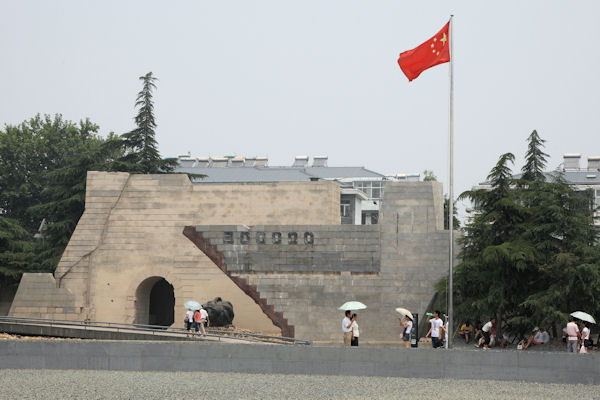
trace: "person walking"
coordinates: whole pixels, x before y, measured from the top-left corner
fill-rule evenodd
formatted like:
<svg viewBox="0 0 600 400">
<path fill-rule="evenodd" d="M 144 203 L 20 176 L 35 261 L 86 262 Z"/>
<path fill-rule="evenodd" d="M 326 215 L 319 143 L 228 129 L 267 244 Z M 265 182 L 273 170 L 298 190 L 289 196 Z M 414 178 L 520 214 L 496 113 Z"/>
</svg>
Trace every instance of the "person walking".
<svg viewBox="0 0 600 400">
<path fill-rule="evenodd" d="M 199 310 L 200 318 L 200 331 L 201 329 L 203 335 L 206 335 L 205 326 L 209 327 L 210 325 L 210 320 L 208 314 L 208 313 L 203 307 Z"/>
<path fill-rule="evenodd" d="M 185 321 L 185 329 L 189 332 L 191 332 L 192 324 L 193 326 L 194 316 L 194 312 L 190 309 L 189 308 L 186 312 L 185 318 L 184 323 Z"/>
<path fill-rule="evenodd" d="M 590 334 L 590 330 L 587 323 L 586 322 L 582 322 L 583 327 L 581 331 L 581 342 L 580 353 L 587 353 L 587 347 L 591 347 Z"/>
<path fill-rule="evenodd" d="M 201 315 L 200 310 L 196 310 L 194 313 L 194 329 L 196 333 L 198 333 L 200 329 L 201 323 Z"/>
<path fill-rule="evenodd" d="M 355 312 L 352 316 L 352 322 L 350 327 L 352 333 L 351 346 L 359 347 L 359 327 L 357 321 L 357 315 Z"/>
<path fill-rule="evenodd" d="M 566 327 L 567 341 L 567 352 L 577 353 L 577 345 L 580 334 L 579 329 L 577 325 L 574 321 L 574 317 L 571 317 L 569 322 Z"/>
<path fill-rule="evenodd" d="M 349 346 L 351 345 L 352 333 L 351 325 L 352 325 L 351 313 L 350 309 L 345 311 L 345 316 L 342 321 L 342 326 L 343 338 L 344 346 Z"/>
<path fill-rule="evenodd" d="M 441 347 L 442 343 L 441 336 L 441 331 L 446 331 L 446 329 L 443 325 L 443 321 L 439 317 L 439 311 L 435 311 L 433 314 L 433 319 L 428 318 L 427 320 L 431 326 L 425 337 L 431 335 L 432 343 L 432 348 L 437 348 Z"/>
<path fill-rule="evenodd" d="M 410 346 L 410 342 L 413 324 L 413 323 L 412 319 L 408 316 L 404 316 L 406 317 L 402 321 L 402 318 L 400 322 L 404 329 L 402 339 L 404 342 L 404 347 L 408 349 Z"/>
</svg>

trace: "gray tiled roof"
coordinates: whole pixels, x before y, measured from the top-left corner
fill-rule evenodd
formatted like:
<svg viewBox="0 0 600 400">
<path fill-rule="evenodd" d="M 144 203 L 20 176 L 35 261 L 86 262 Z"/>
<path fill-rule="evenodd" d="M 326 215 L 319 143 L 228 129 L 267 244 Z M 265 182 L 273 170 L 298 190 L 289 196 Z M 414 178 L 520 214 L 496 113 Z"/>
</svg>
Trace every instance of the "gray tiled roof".
<svg viewBox="0 0 600 400">
<path fill-rule="evenodd" d="M 600 185 L 600 171 L 577 170 L 579 171 L 562 171 L 563 176 L 567 183 L 577 185 Z M 553 171 L 551 172 L 545 172 L 546 181 L 550 181 L 561 172 Z M 521 178 L 522 174 L 517 174 L 513 175 L 514 180 Z M 479 184 L 483 185 L 490 185 L 490 181 L 486 181 Z"/>
<path fill-rule="evenodd" d="M 564 177 L 567 182 L 573 184 L 584 185 L 588 184 L 589 185 L 600 185 L 600 171 L 564 171 Z M 590 177 L 595 174 L 595 177 Z"/>
<path fill-rule="evenodd" d="M 363 167 L 305 167 L 301 168 L 287 167 L 275 167 L 179 167 L 173 172 L 208 175 L 202 179 L 197 180 L 197 182 L 217 183 L 236 182 L 271 182 L 294 181 L 309 181 L 313 178 L 329 180 L 355 178 L 371 178 L 375 180 L 384 179 L 384 175 L 369 170 Z"/>
</svg>

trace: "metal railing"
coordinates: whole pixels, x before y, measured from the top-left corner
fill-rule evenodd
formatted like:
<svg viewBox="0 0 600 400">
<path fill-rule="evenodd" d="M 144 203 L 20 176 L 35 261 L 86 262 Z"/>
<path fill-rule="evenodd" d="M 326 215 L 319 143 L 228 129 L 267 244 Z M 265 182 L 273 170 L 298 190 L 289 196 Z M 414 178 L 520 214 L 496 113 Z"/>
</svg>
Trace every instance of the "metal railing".
<svg viewBox="0 0 600 400">
<path fill-rule="evenodd" d="M 26 325 L 43 325 L 53 327 L 78 327 L 88 331 L 88 328 L 111 329 L 115 331 L 124 333 L 132 331 L 154 335 L 197 338 L 196 337 L 221 339 L 232 339 L 249 342 L 311 345 L 311 341 L 307 340 L 284 337 L 258 334 L 240 331 L 229 331 L 213 329 L 206 329 L 207 334 L 202 334 L 186 330 L 183 328 L 143 324 L 132 324 L 102 321 L 53 319 L 0 316 L 0 322 L 21 324 Z"/>
</svg>

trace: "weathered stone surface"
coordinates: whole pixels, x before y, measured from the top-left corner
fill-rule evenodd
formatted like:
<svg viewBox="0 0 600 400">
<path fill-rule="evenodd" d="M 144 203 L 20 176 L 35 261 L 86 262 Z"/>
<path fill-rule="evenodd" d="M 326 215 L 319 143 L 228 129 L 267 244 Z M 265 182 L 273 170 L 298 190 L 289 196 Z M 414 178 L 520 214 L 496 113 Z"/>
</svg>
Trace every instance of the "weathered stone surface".
<svg viewBox="0 0 600 400">
<path fill-rule="evenodd" d="M 175 299 L 175 323 L 182 326 L 185 300 L 205 302 L 218 296 L 226 298 L 235 304 L 237 315 L 234 322 L 238 327 L 275 334 L 280 331 L 254 301 L 187 239 L 181 234 L 186 225 L 207 224 L 268 224 L 285 223 L 336 224 L 339 220 L 339 186 L 331 182 L 286 183 L 240 185 L 228 184 L 192 185 L 185 175 L 132 175 L 125 173 L 89 172 L 87 182 L 86 209 L 54 274 L 53 290 L 69 293 L 78 311 L 68 318 L 128 322 L 137 322 L 141 304 L 149 304 L 136 293 L 145 280 L 155 277 L 163 277 L 173 286 Z M 48 310 L 24 306 L 27 302 L 25 296 L 18 296 L 13 303 L 10 314 L 40 316 Z M 63 308 L 56 298 L 47 293 L 39 292 L 39 304 Z M 21 288 L 36 288 L 30 277 L 22 281 Z M 308 204 L 321 204 L 319 208 L 309 207 Z"/>
<path fill-rule="evenodd" d="M 150 290 L 158 279 L 163 278 L 173 287 L 175 324 L 182 325 L 185 300 L 204 302 L 219 296 L 227 299 L 237 308 L 234 323 L 237 327 L 312 339 L 318 342 L 341 342 L 339 305 L 349 300 L 358 300 L 368 305 L 368 309 L 360 314 L 361 342 L 395 342 L 400 328 L 393 309 L 400 305 L 422 314 L 431 300 L 434 282 L 447 272 L 448 233 L 443 231 L 443 199 L 441 183 L 387 182 L 379 225 L 362 226 L 340 225 L 339 206 L 339 186 L 332 182 L 287 182 L 267 184 L 191 184 L 184 175 L 137 175 L 89 172 L 86 209 L 54 275 L 30 274 L 22 281 L 10 313 L 25 316 L 58 316 L 66 318 L 142 323 L 148 316 Z"/>
</svg>

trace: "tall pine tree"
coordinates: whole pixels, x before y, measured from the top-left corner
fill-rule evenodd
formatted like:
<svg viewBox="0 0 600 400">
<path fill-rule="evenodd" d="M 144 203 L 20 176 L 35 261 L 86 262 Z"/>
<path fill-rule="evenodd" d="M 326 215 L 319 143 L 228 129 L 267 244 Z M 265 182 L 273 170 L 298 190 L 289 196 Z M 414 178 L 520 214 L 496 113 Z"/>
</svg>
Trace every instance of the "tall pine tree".
<svg viewBox="0 0 600 400">
<path fill-rule="evenodd" d="M 172 172 L 177 165 L 177 159 L 173 158 L 167 159 L 162 159 L 157 148 L 157 143 L 155 137 L 156 121 L 154 115 L 153 91 L 156 90 L 156 84 L 157 78 L 153 76 L 152 71 L 138 78 L 143 82 L 142 89 L 137 96 L 135 106 L 138 110 L 135 120 L 137 127 L 131 131 L 121 135 L 119 140 L 109 142 L 109 145 L 114 146 L 121 147 L 124 152 L 123 156 L 113 162 L 111 169 L 118 171 L 123 171 L 135 173 L 147 173 L 151 174 Z"/>
<path fill-rule="evenodd" d="M 460 256 L 462 262 L 456 267 L 454 276 L 457 320 L 486 318 L 495 315 L 499 322 L 505 321 L 504 328 L 512 334 L 523 335 L 537 325 L 550 330 L 565 323 L 570 312 L 581 310 L 600 316 L 600 249 L 598 245 L 598 229 L 594 226 L 591 193 L 584 191 L 576 191 L 565 180 L 560 172 L 544 173 L 547 155 L 543 150 L 544 142 L 534 130 L 528 138 L 528 149 L 521 179 L 514 179 L 509 165 L 515 158 L 509 153 L 502 156 L 488 177 L 492 190 L 465 191 L 460 198 L 470 198 L 477 213 L 465 227 Z M 443 282 L 438 282 L 437 289 L 443 289 Z"/>
<path fill-rule="evenodd" d="M 526 155 L 526 162 L 522 169 L 523 174 L 522 179 L 526 181 L 544 181 L 544 169 L 546 165 L 548 154 L 542 151 L 545 141 L 540 138 L 536 130 L 533 130 L 527 140 L 528 142 L 528 149 Z"/>
</svg>

